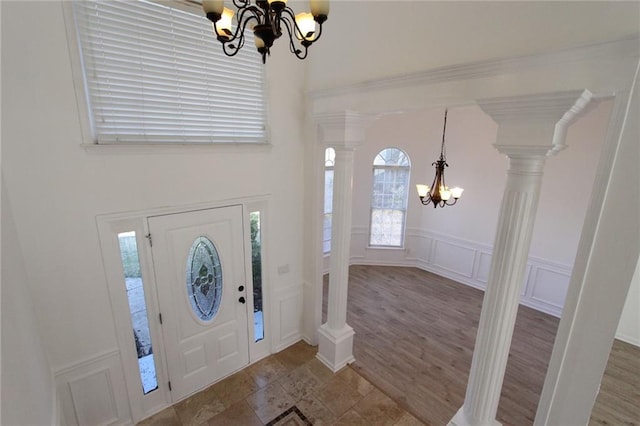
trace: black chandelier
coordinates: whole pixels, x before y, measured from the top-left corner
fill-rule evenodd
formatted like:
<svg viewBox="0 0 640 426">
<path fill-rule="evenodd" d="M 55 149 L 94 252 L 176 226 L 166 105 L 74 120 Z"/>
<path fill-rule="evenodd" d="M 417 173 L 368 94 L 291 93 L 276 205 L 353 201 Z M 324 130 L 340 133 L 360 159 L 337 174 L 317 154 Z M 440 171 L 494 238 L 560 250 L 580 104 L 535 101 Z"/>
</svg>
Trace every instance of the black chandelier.
<svg viewBox="0 0 640 426">
<path fill-rule="evenodd" d="M 290 51 L 301 59 L 306 58 L 308 47 L 320 38 L 322 31 L 322 24 L 327 20 L 329 9 L 329 0 L 310 0 L 310 13 L 305 12 L 295 15 L 292 9 L 286 5 L 287 0 L 256 0 L 254 5 L 251 0 L 232 0 L 233 4 L 237 9 L 236 26 L 235 32 L 232 31 L 232 23 L 235 11 L 224 7 L 224 0 L 203 0 L 202 4 L 207 17 L 213 24 L 213 28 L 218 40 L 222 43 L 224 53 L 228 56 L 235 56 L 243 46 L 245 41 L 244 32 L 247 27 L 253 31 L 255 44 L 258 51 L 262 56 L 262 61 L 266 64 L 266 57 L 270 52 L 273 42 L 283 34 L 283 26 L 288 33 Z M 316 22 L 319 26 L 316 33 Z"/>
<path fill-rule="evenodd" d="M 436 167 L 436 173 L 433 181 L 431 187 L 421 184 L 416 185 L 417 190 L 420 200 L 423 205 L 433 204 L 434 208 L 439 206 L 443 207 L 446 205 L 454 205 L 461 196 L 464 189 L 459 187 L 455 187 L 450 189 L 446 186 L 444 174 L 445 167 L 448 167 L 446 160 L 445 138 L 447 115 L 447 109 L 445 109 L 444 123 L 440 159 L 431 164 Z"/>
</svg>

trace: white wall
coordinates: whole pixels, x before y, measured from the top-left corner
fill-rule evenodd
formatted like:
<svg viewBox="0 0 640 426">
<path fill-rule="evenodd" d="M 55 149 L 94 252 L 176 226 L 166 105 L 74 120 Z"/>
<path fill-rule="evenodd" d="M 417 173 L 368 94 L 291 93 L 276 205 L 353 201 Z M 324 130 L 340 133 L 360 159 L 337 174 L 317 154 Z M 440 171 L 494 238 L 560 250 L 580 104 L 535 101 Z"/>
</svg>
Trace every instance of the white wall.
<svg viewBox="0 0 640 426">
<path fill-rule="evenodd" d="M 444 109 L 436 108 L 383 116 L 368 129 L 366 142 L 356 150 L 354 173 L 354 199 L 351 261 L 355 263 L 413 265 L 422 267 L 477 287 L 484 288 L 489 265 L 499 208 L 506 178 L 507 160 L 492 147 L 498 126 L 476 106 L 450 108 L 448 116 L 446 140 L 448 167 L 445 174 L 449 186 L 459 185 L 465 188 L 463 196 L 455 206 L 434 209 L 431 205 L 422 207 L 415 192 L 415 183 L 431 184 L 434 174 L 432 163 L 439 157 Z M 559 317 L 565 296 L 602 145 L 606 132 L 612 104 L 607 101 L 601 104 L 571 126 L 567 136 L 568 148 L 547 161 L 530 255 L 530 268 L 525 279 L 523 302 Z M 374 156 L 385 147 L 396 147 L 404 150 L 410 157 L 412 166 L 407 215 L 405 248 L 401 250 L 368 248 L 368 236 L 372 181 L 372 164 Z"/>
<path fill-rule="evenodd" d="M 2 415 L 0 423 L 4 425 L 49 425 L 56 423 L 55 394 L 52 373 L 40 333 L 26 278 L 27 271 L 16 232 L 12 210 L 5 188 L 2 188 L 2 283 L 1 334 L 2 342 L 1 391 Z"/>
<path fill-rule="evenodd" d="M 511 2 L 489 1 L 476 2 L 464 1 L 418 1 L 388 3 L 380 1 L 332 1 L 330 15 L 323 32 L 323 39 L 312 48 L 309 58 L 313 65 L 310 69 L 310 87 L 314 89 L 340 86 L 450 65 L 498 58 L 527 55 L 606 40 L 616 39 L 638 31 L 638 17 L 640 6 L 637 2 Z"/>
<path fill-rule="evenodd" d="M 272 345 L 279 348 L 297 340 L 301 336 L 302 213 L 300 206 L 303 195 L 303 140 L 299 122 L 304 112 L 302 93 L 304 85 L 305 63 L 295 58 L 282 43 L 272 53 L 267 64 L 270 137 L 271 147 L 218 148 L 206 147 L 123 149 L 110 147 L 83 149 L 79 117 L 61 1 L 2 2 L 2 117 L 3 167 L 8 193 L 13 204 L 17 235 L 25 254 L 26 272 L 20 281 L 29 287 L 45 348 L 55 372 L 67 374 L 76 367 L 117 351 L 118 347 L 98 238 L 96 215 L 187 205 L 268 194 L 270 207 L 267 227 L 275 242 L 267 247 L 269 263 L 263 266 L 272 286 L 275 308 L 285 311 L 272 313 L 285 324 L 273 338 Z M 277 275 L 277 266 L 288 265 L 289 272 Z"/>
<path fill-rule="evenodd" d="M 627 296 L 623 311 L 621 316 L 616 334 L 616 338 L 640 347 L 640 260 L 639 258 Z"/>
</svg>

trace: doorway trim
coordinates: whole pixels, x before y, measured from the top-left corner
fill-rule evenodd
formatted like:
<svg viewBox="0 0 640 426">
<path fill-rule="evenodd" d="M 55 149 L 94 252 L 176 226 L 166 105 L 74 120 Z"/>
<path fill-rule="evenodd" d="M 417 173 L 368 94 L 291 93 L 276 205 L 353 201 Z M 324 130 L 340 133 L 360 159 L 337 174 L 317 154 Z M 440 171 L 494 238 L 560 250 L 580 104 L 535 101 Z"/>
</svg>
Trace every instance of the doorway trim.
<svg viewBox="0 0 640 426">
<path fill-rule="evenodd" d="M 246 276 L 251 277 L 251 252 L 249 212 L 260 211 L 262 228 L 261 238 L 262 264 L 268 265 L 270 241 L 269 234 L 269 214 L 270 194 L 230 199 L 193 204 L 100 215 L 96 217 L 100 246 L 111 305 L 119 353 L 126 384 L 131 415 L 134 423 L 150 416 L 173 404 L 168 385 L 169 378 L 165 355 L 165 344 L 158 319 L 160 313 L 153 261 L 150 244 L 145 236 L 149 234 L 147 219 L 153 216 L 166 215 L 238 205 L 242 205 L 243 250 Z M 150 335 L 153 343 L 158 389 L 144 396 L 138 370 L 137 356 L 133 342 L 130 314 L 117 236 L 120 232 L 135 231 L 148 315 Z M 263 266 L 262 289 L 264 312 L 264 339 L 254 343 L 254 321 L 248 321 L 249 346 L 249 365 L 273 353 L 271 298 L 269 275 Z M 253 282 L 247 278 L 247 294 L 252 294 Z M 247 298 L 250 300 L 248 309 L 253 310 L 253 298 Z"/>
</svg>

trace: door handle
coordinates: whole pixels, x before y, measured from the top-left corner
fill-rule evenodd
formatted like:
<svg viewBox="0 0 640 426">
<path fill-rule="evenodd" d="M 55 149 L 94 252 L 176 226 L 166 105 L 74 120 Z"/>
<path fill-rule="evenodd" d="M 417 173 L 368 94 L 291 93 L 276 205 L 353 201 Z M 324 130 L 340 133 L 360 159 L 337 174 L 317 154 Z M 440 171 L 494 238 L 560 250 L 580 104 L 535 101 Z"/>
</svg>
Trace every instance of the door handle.
<svg viewBox="0 0 640 426">
<path fill-rule="evenodd" d="M 238 299 L 240 303 L 245 304 L 246 302 L 246 301 L 245 297 L 242 296 Z"/>
</svg>

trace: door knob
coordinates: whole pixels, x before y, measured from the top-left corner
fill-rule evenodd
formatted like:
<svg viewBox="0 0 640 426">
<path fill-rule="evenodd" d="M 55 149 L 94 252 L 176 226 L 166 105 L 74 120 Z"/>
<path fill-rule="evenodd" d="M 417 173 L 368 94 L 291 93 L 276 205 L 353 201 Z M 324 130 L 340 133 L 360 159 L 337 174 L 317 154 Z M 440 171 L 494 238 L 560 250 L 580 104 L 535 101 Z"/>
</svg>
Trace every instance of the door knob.
<svg viewBox="0 0 640 426">
<path fill-rule="evenodd" d="M 245 297 L 242 296 L 238 299 L 240 303 L 244 304 L 246 301 Z"/>
<path fill-rule="evenodd" d="M 238 287 L 238 291 L 244 291 L 244 286 L 242 285 Z"/>
</svg>

